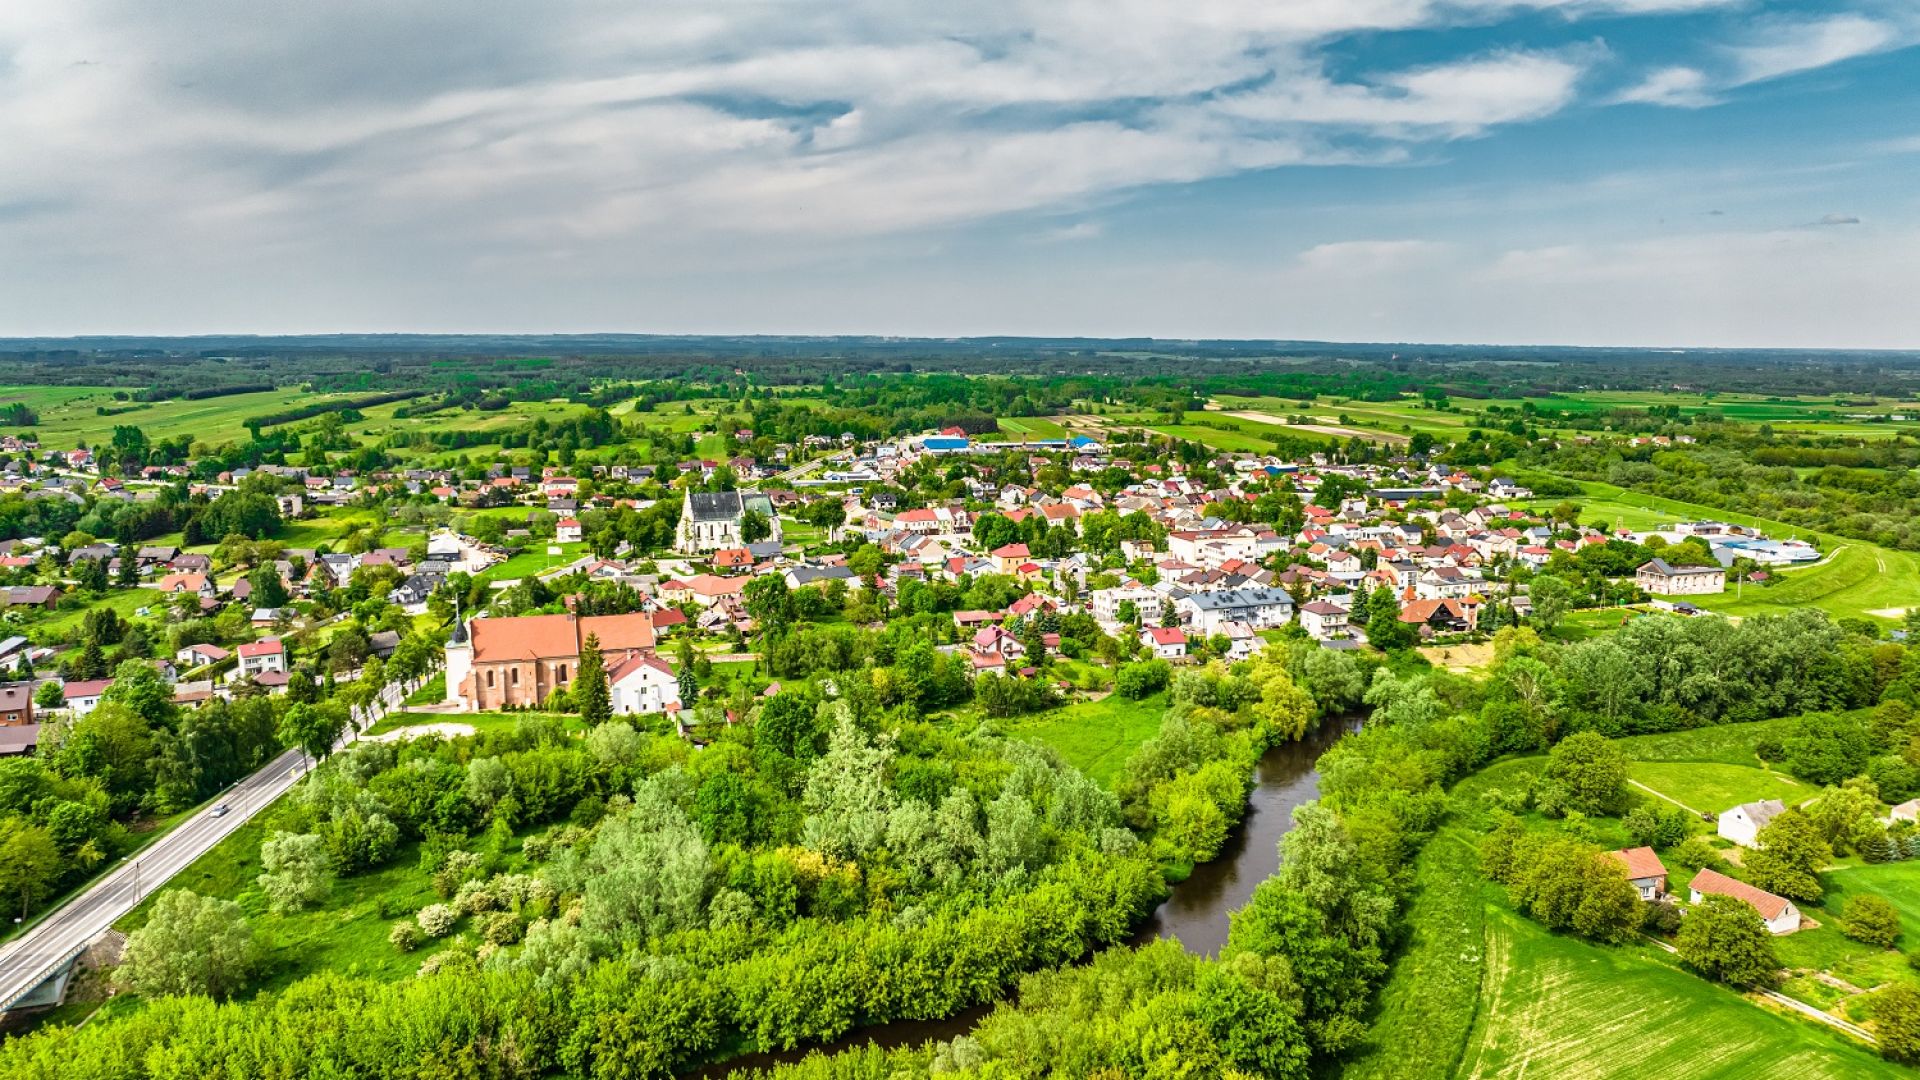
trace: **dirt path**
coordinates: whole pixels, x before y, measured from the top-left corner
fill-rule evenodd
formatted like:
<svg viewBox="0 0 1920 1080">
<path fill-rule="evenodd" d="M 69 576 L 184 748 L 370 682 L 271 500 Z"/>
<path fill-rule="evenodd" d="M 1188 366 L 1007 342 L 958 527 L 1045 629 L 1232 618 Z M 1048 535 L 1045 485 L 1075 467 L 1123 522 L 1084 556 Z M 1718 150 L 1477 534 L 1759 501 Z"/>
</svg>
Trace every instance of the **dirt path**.
<svg viewBox="0 0 1920 1080">
<path fill-rule="evenodd" d="M 1639 781 L 1630 779 L 1629 784 L 1673 805 L 1696 815 L 1701 815 L 1702 812 L 1679 801 Z"/>
</svg>

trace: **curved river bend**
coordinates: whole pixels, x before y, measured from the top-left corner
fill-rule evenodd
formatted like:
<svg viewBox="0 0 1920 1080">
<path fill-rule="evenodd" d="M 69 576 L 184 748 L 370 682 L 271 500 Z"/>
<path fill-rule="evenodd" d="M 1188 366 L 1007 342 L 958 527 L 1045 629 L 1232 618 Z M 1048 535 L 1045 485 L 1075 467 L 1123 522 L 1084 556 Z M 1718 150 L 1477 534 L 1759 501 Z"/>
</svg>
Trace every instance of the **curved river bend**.
<svg viewBox="0 0 1920 1080">
<path fill-rule="evenodd" d="M 1176 938 L 1191 952 L 1215 957 L 1227 940 L 1230 914 L 1246 904 L 1257 885 L 1278 870 L 1278 842 L 1290 828 L 1293 809 L 1318 797 L 1317 759 L 1343 736 L 1359 727 L 1357 718 L 1330 719 L 1301 742 L 1283 744 L 1267 751 L 1260 759 L 1246 815 L 1214 861 L 1199 866 L 1173 890 L 1132 939 L 1135 946 L 1160 938 Z M 916 1046 L 930 1040 L 945 1041 L 971 1031 L 995 1006 L 989 1002 L 937 1020 L 895 1022 L 859 1029 L 834 1042 L 786 1051 L 746 1054 L 693 1071 L 689 1076 L 713 1080 L 747 1070 L 798 1061 L 813 1051 L 831 1053 L 872 1043 L 882 1047 Z"/>
</svg>

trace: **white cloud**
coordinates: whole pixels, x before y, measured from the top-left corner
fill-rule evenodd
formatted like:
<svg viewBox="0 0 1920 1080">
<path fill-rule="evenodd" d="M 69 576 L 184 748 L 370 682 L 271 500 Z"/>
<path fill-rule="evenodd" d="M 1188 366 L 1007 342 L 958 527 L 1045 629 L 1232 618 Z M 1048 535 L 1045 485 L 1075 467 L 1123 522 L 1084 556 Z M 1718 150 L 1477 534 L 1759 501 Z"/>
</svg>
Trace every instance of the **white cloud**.
<svg viewBox="0 0 1920 1080">
<path fill-rule="evenodd" d="M 1495 125 L 1540 118 L 1567 106 L 1573 99 L 1583 66 L 1567 55 L 1512 52 L 1428 67 L 1378 74 L 1369 83 L 1337 82 L 1314 70 L 1289 73 L 1256 90 L 1223 98 L 1219 107 L 1229 115 L 1270 123 L 1359 126 L 1403 138 L 1450 137 L 1475 134 Z"/>
<path fill-rule="evenodd" d="M 1747 84 L 1819 68 L 1891 47 L 1900 40 L 1900 34 L 1892 24 L 1849 13 L 1816 20 L 1775 23 L 1754 40 L 1729 48 L 1736 83 Z"/>
<path fill-rule="evenodd" d="M 1352 276 L 1369 276 L 1412 269 L 1429 264 L 1452 251 L 1452 245 L 1422 239 L 1399 239 L 1395 240 L 1360 240 L 1323 243 L 1303 251 L 1298 258 L 1300 267 L 1317 274 Z"/>
<path fill-rule="evenodd" d="M 1698 69 L 1684 66 L 1673 66 L 1652 71 L 1639 83 L 1618 94 L 1614 100 L 1624 103 L 1636 103 L 1688 108 L 1696 108 L 1714 104 L 1716 99 L 1711 91 L 1707 75 Z"/>
<path fill-rule="evenodd" d="M 1099 221 L 1080 221 L 1048 229 L 1043 235 L 1044 239 L 1057 242 L 1070 242 L 1097 239 L 1105 235 L 1105 226 Z"/>
</svg>

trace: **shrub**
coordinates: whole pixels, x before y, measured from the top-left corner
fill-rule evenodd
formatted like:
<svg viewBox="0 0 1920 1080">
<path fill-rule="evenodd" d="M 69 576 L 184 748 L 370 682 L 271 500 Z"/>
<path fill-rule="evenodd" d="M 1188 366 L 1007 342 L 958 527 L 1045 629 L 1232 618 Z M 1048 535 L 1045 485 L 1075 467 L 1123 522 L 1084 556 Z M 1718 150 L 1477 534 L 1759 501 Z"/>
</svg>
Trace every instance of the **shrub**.
<svg viewBox="0 0 1920 1080">
<path fill-rule="evenodd" d="M 431 937 L 438 938 L 443 937 L 452 931 L 460 917 L 459 911 L 450 904 L 436 903 L 422 908 L 416 916 L 420 929 Z"/>
<path fill-rule="evenodd" d="M 1707 868 L 1716 868 L 1722 865 L 1723 860 L 1717 848 L 1705 836 L 1693 836 L 1680 843 L 1672 853 L 1673 860 L 1680 865 L 1692 870 Z"/>
<path fill-rule="evenodd" d="M 394 924 L 390 930 L 389 942 L 398 951 L 404 953 L 412 951 L 425 941 L 425 936 L 418 924 L 413 921 L 402 921 Z"/>
<path fill-rule="evenodd" d="M 500 911 L 488 915 L 481 923 L 481 932 L 485 941 L 496 946 L 512 945 L 520 939 L 523 928 L 517 916 L 510 912 Z"/>
<path fill-rule="evenodd" d="M 1172 665 L 1166 660 L 1156 659 L 1148 661 L 1123 665 L 1117 672 L 1115 682 L 1116 691 L 1125 697 L 1138 700 L 1151 695 L 1166 687 L 1171 679 Z"/>
<path fill-rule="evenodd" d="M 1898 912 L 1892 904 L 1881 897 L 1866 895 L 1850 900 L 1846 906 L 1841 923 L 1842 932 L 1849 938 L 1883 948 L 1892 948 L 1902 933 Z"/>
</svg>

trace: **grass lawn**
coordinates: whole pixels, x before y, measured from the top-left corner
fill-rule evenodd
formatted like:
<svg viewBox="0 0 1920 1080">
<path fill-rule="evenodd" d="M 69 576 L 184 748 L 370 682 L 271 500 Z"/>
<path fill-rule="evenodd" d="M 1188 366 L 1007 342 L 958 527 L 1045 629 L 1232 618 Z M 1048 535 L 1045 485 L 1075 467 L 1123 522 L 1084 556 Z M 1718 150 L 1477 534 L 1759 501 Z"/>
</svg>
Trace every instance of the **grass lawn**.
<svg viewBox="0 0 1920 1080">
<path fill-rule="evenodd" d="M 1864 895 L 1875 895 L 1889 901 L 1900 913 L 1904 936 L 1901 945 L 1910 948 L 1920 943 L 1920 860 L 1893 863 L 1845 865 L 1829 870 L 1823 878 L 1827 891 L 1820 906 L 1837 915 L 1844 913 L 1849 899 Z"/>
<path fill-rule="evenodd" d="M 444 670 L 434 673 L 421 687 L 405 698 L 403 704 L 409 706 L 435 704 L 446 700 L 446 676 Z"/>
<path fill-rule="evenodd" d="M 1757 766 L 1703 762 L 1636 762 L 1630 766 L 1630 778 L 1679 803 L 1698 811 L 1717 814 L 1739 804 L 1769 799 L 1779 799 L 1792 806 L 1817 794 L 1819 789 Z"/>
<path fill-rule="evenodd" d="M 1380 996 L 1377 1016 L 1360 1051 L 1340 1073 L 1341 1080 L 1418 1080 L 1452 1076 L 1473 1027 L 1481 988 L 1488 900 L 1470 832 L 1453 827 L 1436 835 L 1422 852 L 1415 867 L 1416 891 L 1407 911 L 1409 938 L 1393 962 L 1389 978 Z"/>
<path fill-rule="evenodd" d="M 1137 701 L 1114 694 L 1095 702 L 1075 704 L 1019 721 L 1011 727 L 1011 733 L 1043 743 L 1057 750 L 1065 761 L 1101 784 L 1110 784 L 1134 749 L 1158 732 L 1162 716 L 1169 704 L 1165 693 Z"/>
<path fill-rule="evenodd" d="M 1658 1076 L 1666 1080 L 1801 1080 L 1908 1076 L 1912 1075 L 1817 1025 L 1770 1012 L 1732 992 L 1672 966 L 1649 945 L 1610 949 L 1552 933 L 1497 903 L 1487 910 L 1486 965 L 1478 1019 L 1456 1076 L 1478 1078 L 1590 1078 Z"/>
<path fill-rule="evenodd" d="M 52 637 L 61 637 L 77 633 L 88 612 L 96 608 L 110 608 L 116 611 L 123 621 L 132 618 L 138 609 L 164 604 L 169 598 L 156 589 L 137 588 L 133 589 L 112 589 L 100 600 L 82 607 L 58 610 L 50 615 L 26 619 L 22 625 Z"/>
<path fill-rule="evenodd" d="M 578 716 L 573 714 L 520 712 L 434 713 L 401 711 L 389 714 L 365 731 L 366 735 L 378 735 L 405 728 L 449 723 L 466 724 L 477 732 L 513 730 L 523 718 L 534 716 L 548 716 L 558 719 L 568 730 L 580 730 L 581 726 Z"/>
</svg>

